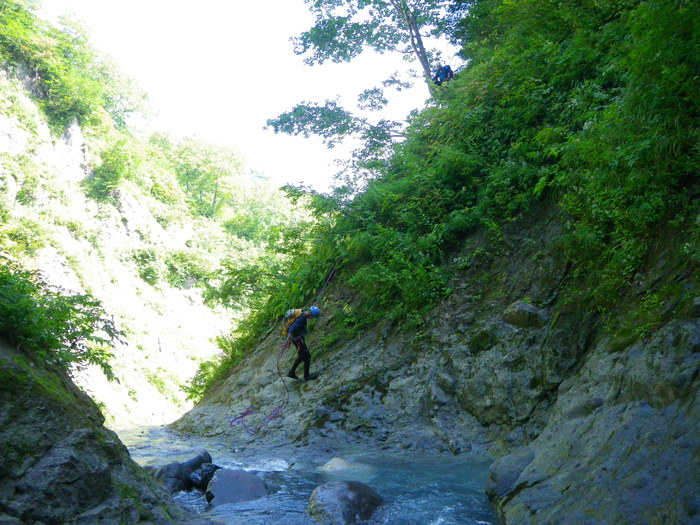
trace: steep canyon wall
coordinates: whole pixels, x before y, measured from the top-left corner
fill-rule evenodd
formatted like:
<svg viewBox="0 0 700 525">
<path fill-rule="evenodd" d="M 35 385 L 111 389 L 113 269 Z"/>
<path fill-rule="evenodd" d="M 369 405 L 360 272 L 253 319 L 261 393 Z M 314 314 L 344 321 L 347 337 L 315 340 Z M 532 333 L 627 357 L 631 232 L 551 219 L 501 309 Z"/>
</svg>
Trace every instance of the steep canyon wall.
<svg viewBox="0 0 700 525">
<path fill-rule="evenodd" d="M 354 295 L 337 282 L 321 306 L 324 313 L 307 338 L 313 356 L 312 371 L 320 372 L 319 380 L 306 383 L 283 378 L 295 356 L 279 354 L 281 337 L 275 325 L 258 348 L 198 405 L 175 424 L 178 429 L 227 437 L 238 443 L 311 445 L 330 451 L 347 444 L 431 452 L 490 454 L 494 459 L 487 490 L 504 523 L 698 523 L 700 472 L 700 413 L 698 409 L 698 371 L 700 367 L 700 331 L 697 268 L 673 256 L 682 238 L 667 231 L 659 233 L 653 256 L 631 286 L 614 298 L 608 311 L 593 307 L 586 292 L 594 277 L 576 272 L 561 250 L 562 220 L 555 211 L 542 209 L 497 235 L 482 233 L 471 236 L 453 261 L 456 271 L 452 295 L 410 329 L 385 324 L 323 348 L 323 335 L 334 330 L 334 312 L 353 306 Z M 241 424 L 229 425 L 229 421 L 252 407 L 256 412 L 246 418 L 251 429 L 263 424 L 256 436 L 248 435 Z M 265 419 L 289 396 L 280 416 L 267 424 Z M 655 297 L 655 308 L 647 307 L 649 297 Z"/>
</svg>

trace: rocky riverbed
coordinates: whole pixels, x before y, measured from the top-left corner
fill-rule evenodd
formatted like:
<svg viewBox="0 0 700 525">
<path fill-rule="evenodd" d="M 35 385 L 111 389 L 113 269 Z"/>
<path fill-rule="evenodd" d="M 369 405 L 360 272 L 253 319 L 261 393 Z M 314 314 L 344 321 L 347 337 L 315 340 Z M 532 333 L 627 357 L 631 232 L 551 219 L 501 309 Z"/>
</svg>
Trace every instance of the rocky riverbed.
<svg viewBox="0 0 700 525">
<path fill-rule="evenodd" d="M 212 461 L 221 468 L 220 472 L 248 472 L 260 478 L 270 490 L 261 488 L 257 495 L 234 503 L 215 504 L 216 496 L 209 502 L 204 490 L 192 489 L 174 491 L 174 499 L 189 509 L 228 525 L 284 523 L 294 525 L 311 525 L 318 523 L 309 516 L 309 504 L 314 491 L 337 482 L 353 481 L 376 492 L 384 503 L 373 511 L 370 523 L 390 525 L 422 525 L 430 523 L 449 525 L 484 525 L 497 523 L 495 514 L 489 504 L 484 489 L 490 460 L 484 456 L 469 455 L 457 457 L 447 454 L 434 455 L 418 454 L 414 452 L 369 450 L 363 447 L 342 445 L 323 448 L 265 445 L 264 440 L 244 445 L 236 440 L 183 436 L 163 427 L 147 429 L 134 429 L 118 432 L 137 462 L 152 470 L 174 461 L 185 462 L 205 450 L 211 455 Z"/>
</svg>

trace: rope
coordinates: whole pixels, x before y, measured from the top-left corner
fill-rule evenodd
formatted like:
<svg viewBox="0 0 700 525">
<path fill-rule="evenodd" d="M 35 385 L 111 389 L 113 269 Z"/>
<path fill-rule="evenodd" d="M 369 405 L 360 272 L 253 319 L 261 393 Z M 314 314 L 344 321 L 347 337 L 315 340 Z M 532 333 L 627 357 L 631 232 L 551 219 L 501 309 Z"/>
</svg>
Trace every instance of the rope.
<svg viewBox="0 0 700 525">
<path fill-rule="evenodd" d="M 340 261 L 340 257 L 336 262 L 327 279 L 316 298 L 312 305 L 314 306 L 317 304 L 321 297 L 331 280 L 338 265 Z"/>
<path fill-rule="evenodd" d="M 229 417 L 230 428 L 240 423 L 249 435 L 255 436 L 266 426 L 274 420 L 281 416 L 288 403 L 289 397 L 287 384 L 280 370 L 280 360 L 291 343 L 291 339 L 287 338 L 282 344 L 279 351 L 276 362 L 278 375 L 284 386 L 284 393 L 282 401 L 265 417 L 259 425 L 252 427 L 247 424 L 246 419 L 249 415 L 257 414 L 255 408 L 251 406 L 236 417 Z M 316 305 L 329 284 L 340 261 L 340 257 L 336 262 L 327 279 L 312 305 Z"/>
<path fill-rule="evenodd" d="M 266 426 L 275 419 L 281 416 L 288 403 L 289 398 L 287 385 L 280 371 L 280 359 L 290 345 L 290 339 L 286 339 L 282 344 L 277 359 L 277 372 L 284 385 L 284 394 L 282 400 L 258 426 L 254 427 L 250 427 L 246 421 L 246 417 L 256 413 L 255 409 L 251 406 L 235 418 L 229 417 L 230 428 L 237 424 L 242 424 L 247 433 L 251 435 L 256 435 Z"/>
</svg>

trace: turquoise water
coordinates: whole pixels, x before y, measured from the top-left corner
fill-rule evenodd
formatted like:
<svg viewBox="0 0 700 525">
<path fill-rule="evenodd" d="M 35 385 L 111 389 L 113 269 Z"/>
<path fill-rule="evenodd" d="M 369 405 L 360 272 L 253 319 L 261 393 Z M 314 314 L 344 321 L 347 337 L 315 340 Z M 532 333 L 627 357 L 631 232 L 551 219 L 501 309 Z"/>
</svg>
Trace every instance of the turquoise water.
<svg viewBox="0 0 700 525">
<path fill-rule="evenodd" d="M 317 486 L 330 480 L 345 479 L 363 482 L 380 494 L 386 502 L 367 523 L 374 525 L 485 525 L 498 523 L 484 493 L 488 462 L 471 456 L 456 456 L 431 455 L 403 452 L 368 451 L 356 448 L 328 451 L 311 450 L 307 448 L 291 448 L 287 450 L 256 448 L 236 448 L 229 443 L 213 440 L 182 438 L 162 428 L 119 433 L 136 462 L 144 465 L 189 459 L 198 450 L 207 449 L 216 464 L 223 467 L 256 471 L 267 481 L 280 487 L 277 493 L 262 499 L 209 509 L 206 499 L 200 492 L 182 492 L 173 496 L 179 503 L 191 510 L 208 515 L 229 525 L 316 525 L 307 513 L 308 498 Z M 334 458 L 342 458 L 343 462 L 340 468 L 328 470 L 323 465 Z"/>
</svg>

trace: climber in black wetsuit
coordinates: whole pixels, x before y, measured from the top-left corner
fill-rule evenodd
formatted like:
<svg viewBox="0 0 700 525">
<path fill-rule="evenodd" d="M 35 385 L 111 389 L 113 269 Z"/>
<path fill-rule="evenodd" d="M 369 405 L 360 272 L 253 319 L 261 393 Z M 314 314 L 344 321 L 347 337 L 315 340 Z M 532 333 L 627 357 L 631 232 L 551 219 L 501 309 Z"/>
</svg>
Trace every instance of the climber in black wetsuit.
<svg viewBox="0 0 700 525">
<path fill-rule="evenodd" d="M 299 379 L 296 373 L 296 369 L 302 362 L 304 366 L 304 381 L 316 379 L 319 375 L 310 373 L 310 369 L 311 355 L 304 338 L 307 332 L 307 322 L 309 318 L 318 318 L 320 315 L 320 310 L 315 306 L 311 306 L 308 311 L 304 311 L 288 328 L 289 337 L 291 341 L 297 349 L 298 356 L 288 374 L 288 378 Z"/>
</svg>

